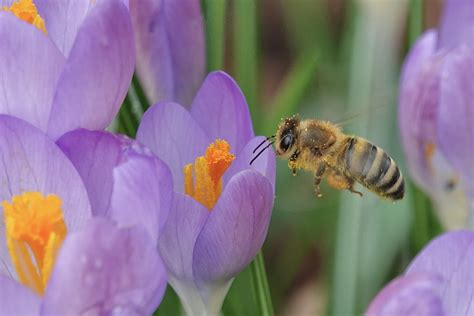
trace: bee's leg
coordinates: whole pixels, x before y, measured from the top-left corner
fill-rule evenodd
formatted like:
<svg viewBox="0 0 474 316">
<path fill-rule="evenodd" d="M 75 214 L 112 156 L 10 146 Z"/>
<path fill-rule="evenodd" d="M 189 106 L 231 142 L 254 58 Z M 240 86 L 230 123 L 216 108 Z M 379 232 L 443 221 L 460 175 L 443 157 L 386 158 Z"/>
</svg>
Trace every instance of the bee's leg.
<svg viewBox="0 0 474 316">
<path fill-rule="evenodd" d="M 346 189 L 353 193 L 360 194 L 358 195 L 362 196 L 364 195 L 360 192 L 353 189 L 354 184 L 354 180 L 348 177 L 340 172 L 336 170 L 332 170 L 332 171 L 327 178 L 328 184 L 332 187 L 339 190 L 346 190 Z"/>
<path fill-rule="evenodd" d="M 315 173 L 314 180 L 314 187 L 315 193 L 317 197 L 322 197 L 322 193 L 320 191 L 320 184 L 324 174 L 326 170 L 326 165 L 325 163 L 321 163 Z"/>
<path fill-rule="evenodd" d="M 296 150 L 293 154 L 289 159 L 288 163 L 288 167 L 291 169 L 293 177 L 297 175 L 297 166 L 296 161 L 299 155 L 299 151 Z"/>
</svg>

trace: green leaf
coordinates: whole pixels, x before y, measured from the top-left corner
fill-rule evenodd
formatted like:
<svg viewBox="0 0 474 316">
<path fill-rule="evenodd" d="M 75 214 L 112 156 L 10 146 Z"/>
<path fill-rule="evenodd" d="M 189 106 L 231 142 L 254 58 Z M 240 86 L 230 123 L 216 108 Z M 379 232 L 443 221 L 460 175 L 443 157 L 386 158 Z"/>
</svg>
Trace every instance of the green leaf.
<svg viewBox="0 0 474 316">
<path fill-rule="evenodd" d="M 225 17 L 227 1 L 225 0 L 201 0 L 202 5 L 205 25 L 208 71 L 222 69 L 224 61 L 224 51 Z"/>
</svg>

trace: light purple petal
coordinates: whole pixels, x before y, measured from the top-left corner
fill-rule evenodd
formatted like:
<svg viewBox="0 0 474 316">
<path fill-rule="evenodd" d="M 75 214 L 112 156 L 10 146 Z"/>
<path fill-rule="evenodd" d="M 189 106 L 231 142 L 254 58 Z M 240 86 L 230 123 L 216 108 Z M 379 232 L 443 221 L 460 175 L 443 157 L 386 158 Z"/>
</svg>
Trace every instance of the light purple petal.
<svg viewBox="0 0 474 316">
<path fill-rule="evenodd" d="M 184 192 L 184 178 L 182 170 L 185 165 L 189 163 L 193 163 L 198 156 L 202 156 L 210 143 L 210 141 L 201 128 L 191 116 L 188 111 L 178 104 L 170 102 L 162 102 L 152 107 L 144 114 L 137 132 L 137 139 L 146 146 L 150 148 L 157 156 L 167 164 L 171 171 L 173 176 L 174 188 L 175 192 Z"/>
<path fill-rule="evenodd" d="M 160 101 L 175 101 L 184 105 L 189 106 L 204 76 L 205 66 L 205 48 L 203 24 L 199 0 L 164 0 L 160 1 L 148 0 L 135 0 L 130 2 L 130 12 L 135 33 L 135 45 L 137 53 L 137 73 L 149 101 L 153 104 Z"/>
<path fill-rule="evenodd" d="M 261 247 L 265 239 L 270 220 L 274 196 L 270 181 L 255 170 L 246 170 L 234 176 L 225 187 L 223 192 L 197 239 L 193 257 L 193 269 L 196 282 L 199 288 L 205 288 L 211 284 L 224 284 L 237 275 L 254 257 Z"/>
<path fill-rule="evenodd" d="M 57 139 L 66 132 L 80 127 L 95 130 L 103 129 L 110 124 L 117 112 L 127 92 L 133 73 L 135 59 L 132 29 L 128 11 L 121 1 L 111 0 L 103 0 L 98 2 L 88 15 L 79 30 L 64 69 L 59 80 L 54 99 L 48 126 L 48 134 Z"/>
<path fill-rule="evenodd" d="M 84 130 L 76 130 L 63 135 L 57 142 L 57 144 L 71 161 L 78 171 L 83 181 L 89 196 L 92 211 L 95 216 L 107 216 L 110 205 L 110 199 L 113 188 L 113 170 L 120 161 L 123 147 L 121 141 L 110 133 Z"/>
<path fill-rule="evenodd" d="M 275 189 L 276 165 L 276 160 L 273 148 L 269 148 L 263 153 L 250 165 L 250 162 L 262 148 L 262 145 L 257 152 L 253 153 L 254 149 L 266 138 L 262 136 L 257 136 L 247 143 L 247 144 L 240 153 L 238 153 L 236 158 L 228 170 L 224 175 L 224 185 L 236 174 L 243 170 L 252 169 L 257 171 L 266 177 L 272 185 L 273 189 Z"/>
<path fill-rule="evenodd" d="M 45 293 L 42 312 L 46 315 L 116 315 L 150 315 L 159 304 L 163 296 L 166 285 L 166 274 L 160 258 L 156 251 L 155 245 L 146 231 L 141 227 L 125 228 L 119 229 L 112 223 L 103 219 L 93 219 L 85 229 L 77 233 L 68 235 L 56 260 L 53 272 Z"/>
<path fill-rule="evenodd" d="M 365 315 L 368 316 L 397 316 L 401 315 L 408 316 L 440 316 L 445 315 L 439 291 L 443 281 L 435 275 L 419 273 L 411 275 L 400 277 L 389 283 L 375 298 L 371 303 Z"/>
<path fill-rule="evenodd" d="M 474 76 L 474 49 L 463 46 L 451 52 L 446 58 L 442 71 L 441 77 L 443 78 L 440 84 L 440 100 L 438 120 L 438 136 L 440 149 L 448 160 L 460 174 L 467 191 L 470 196 L 474 199 Z"/>
<path fill-rule="evenodd" d="M 217 71 L 208 75 L 198 92 L 192 104 L 191 113 L 200 126 L 201 126 L 212 141 L 216 139 L 225 139 L 231 146 L 231 150 L 235 152 L 240 152 L 243 148 L 254 136 L 251 118 L 247 103 L 243 94 L 236 82 L 228 75 L 221 71 Z"/>
<path fill-rule="evenodd" d="M 430 273 L 438 275 L 445 281 L 440 291 L 442 298 L 444 307 L 447 315 L 472 315 L 474 312 L 474 269 L 474 233 L 467 231 L 459 231 L 445 234 L 431 241 L 413 261 L 407 270 L 406 275 L 412 275 L 418 273 Z"/>
<path fill-rule="evenodd" d="M 173 185 L 171 173 L 166 165 L 156 157 L 151 157 L 140 154 L 129 154 L 126 161 L 119 165 L 113 172 L 114 184 L 113 193 L 111 199 L 110 217 L 116 221 L 122 226 L 127 226 L 140 224 L 147 228 L 149 233 L 154 238 L 155 244 L 169 216 L 173 191 Z"/>
<path fill-rule="evenodd" d="M 400 85 L 399 108 L 399 115 L 398 119 L 403 147 L 406 155 L 411 174 L 416 182 L 428 191 L 432 183 L 431 172 L 426 153 L 427 144 L 436 144 L 436 123 L 438 107 L 439 89 L 439 74 L 440 60 L 434 55 L 436 42 L 436 33 L 431 30 L 422 36 L 416 43 L 410 53 L 403 67 Z"/>
<path fill-rule="evenodd" d="M 158 248 L 163 261 L 171 278 L 194 284 L 193 266 L 193 257 L 194 247 L 199 234 L 209 215 L 209 211 L 203 206 L 190 197 L 179 193 L 174 193 L 169 217 L 159 239 Z"/>
<path fill-rule="evenodd" d="M 43 19 L 49 36 L 63 55 L 67 57 L 74 43 L 78 31 L 85 18 L 94 5 L 95 2 L 88 0 L 43 0 L 39 1 L 34 1 L 40 15 Z"/>
<path fill-rule="evenodd" d="M 464 43 L 474 47 L 474 1 L 470 0 L 446 0 L 444 7 L 442 21 L 439 30 L 439 38 L 438 47 L 443 48 L 451 49 Z"/>
<path fill-rule="evenodd" d="M 0 115 L 0 202 L 6 200 L 11 202 L 12 196 L 27 192 L 40 192 L 45 195 L 50 194 L 57 194 L 62 199 L 62 208 L 68 231 L 74 231 L 82 227 L 91 215 L 90 205 L 85 188 L 79 175 L 73 165 L 57 146 L 43 133 L 38 129 L 23 121 L 9 116 Z M 5 242 L 5 229 L 3 219 L 0 223 L 0 259 L 3 263 L 0 267 L 0 274 L 16 275 L 13 271 Z M 3 210 L 0 206 L 0 218 L 3 218 Z"/>
<path fill-rule="evenodd" d="M 39 315 L 41 301 L 39 297 L 33 293 L 30 289 L 5 276 L 0 275 L 0 316 L 12 316 L 10 315 L 26 316 L 30 315 L 34 316 Z"/>
<path fill-rule="evenodd" d="M 46 132 L 52 102 L 56 86 L 65 61 L 61 53 L 47 36 L 35 27 L 17 18 L 12 13 L 0 11 L 0 113 L 15 116 L 27 121 Z"/>
</svg>

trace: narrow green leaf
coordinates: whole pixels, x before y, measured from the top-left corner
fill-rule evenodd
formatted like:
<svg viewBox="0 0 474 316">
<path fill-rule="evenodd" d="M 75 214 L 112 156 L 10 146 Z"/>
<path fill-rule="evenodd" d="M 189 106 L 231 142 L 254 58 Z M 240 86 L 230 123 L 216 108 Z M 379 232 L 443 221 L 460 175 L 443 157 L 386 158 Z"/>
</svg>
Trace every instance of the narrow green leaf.
<svg viewBox="0 0 474 316">
<path fill-rule="evenodd" d="M 252 272 L 254 289 L 257 302 L 259 309 L 259 315 L 266 316 L 273 316 L 274 314 L 272 302 L 266 273 L 264 263 L 263 255 L 261 250 L 251 264 L 251 268 Z"/>
<path fill-rule="evenodd" d="M 316 47 L 302 54 L 295 63 L 287 76 L 274 100 L 272 107 L 271 106 L 272 112 L 268 115 L 264 125 L 264 133 L 267 134 L 274 132 L 275 127 L 282 118 L 291 115 L 295 114 L 298 105 L 302 100 L 315 74 L 318 60 L 318 53 Z"/>
<path fill-rule="evenodd" d="M 409 43 L 409 46 L 412 46 L 413 44 L 422 33 L 423 25 L 423 0 L 410 0 L 409 13 L 409 35 L 408 39 Z"/>
<path fill-rule="evenodd" d="M 224 46 L 225 24 L 225 17 L 227 1 L 225 0 L 201 0 L 205 24 L 206 40 L 208 71 L 223 69 L 225 47 Z"/>
<path fill-rule="evenodd" d="M 235 77 L 246 97 L 254 123 L 259 122 L 259 111 L 257 105 L 257 2 L 250 0 L 234 0 L 233 3 L 233 41 L 234 73 Z"/>
</svg>

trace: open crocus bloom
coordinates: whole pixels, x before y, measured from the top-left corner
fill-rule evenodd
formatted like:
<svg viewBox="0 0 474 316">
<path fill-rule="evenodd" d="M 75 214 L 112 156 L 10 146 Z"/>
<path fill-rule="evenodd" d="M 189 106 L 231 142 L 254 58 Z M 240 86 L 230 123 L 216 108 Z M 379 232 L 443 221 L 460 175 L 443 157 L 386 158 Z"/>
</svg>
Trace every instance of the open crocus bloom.
<svg viewBox="0 0 474 316">
<path fill-rule="evenodd" d="M 130 11 L 135 37 L 135 43 L 137 58 L 136 71 L 148 100 L 153 104 L 159 101 L 176 101 L 186 106 L 190 105 L 195 94 L 204 77 L 205 69 L 205 44 L 203 20 L 199 1 L 193 0 L 130 0 Z"/>
<path fill-rule="evenodd" d="M 435 239 L 427 246 L 421 252 L 413 261 L 407 269 L 404 275 L 394 280 L 377 295 L 370 305 L 366 314 L 368 316 L 379 316 L 401 315 L 412 316 L 474 315 L 474 289 L 473 285 L 474 279 L 474 233 L 469 231 L 458 231 L 445 234 Z"/>
<path fill-rule="evenodd" d="M 140 314 L 151 313 L 160 302 L 166 284 L 165 271 L 156 250 L 154 240 L 142 226 L 119 228 L 114 224 L 105 220 L 91 220 L 91 207 L 88 196 L 88 191 L 72 163 L 46 134 L 24 121 L 10 116 L 0 115 L 0 219 L 0 307 L 0 315 L 65 315 L 86 313 L 97 314 L 109 313 Z"/>
<path fill-rule="evenodd" d="M 474 76 L 474 4 L 473 0 L 447 0 L 440 29 L 427 31 L 415 44 L 404 64 L 400 83 L 401 89 L 399 103 L 399 122 L 402 141 L 412 177 L 431 197 L 445 227 L 450 229 L 474 225 Z"/>
<path fill-rule="evenodd" d="M 189 112 L 178 104 L 170 102 L 158 103 L 145 113 L 137 134 L 137 139 L 146 145 L 168 165 L 173 176 L 174 191 L 169 218 L 159 238 L 159 250 L 168 272 L 169 282 L 179 295 L 187 314 L 217 314 L 234 277 L 251 261 L 263 244 L 269 224 L 274 197 L 275 157 L 271 149 L 264 153 L 250 166 L 253 150 L 264 137 L 254 137 L 247 104 L 238 86 L 228 75 L 222 72 L 214 72 L 207 77 L 197 94 Z"/>
<path fill-rule="evenodd" d="M 133 36 L 129 13 L 122 0 L 103 0 L 97 1 L 83 0 L 67 1 L 45 0 L 38 1 L 26 0 L 0 0 L 0 62 L 2 89 L 0 96 L 0 113 L 18 117 L 32 124 L 56 139 L 66 132 L 81 127 L 92 129 L 103 129 L 110 124 L 117 112 L 125 96 L 132 77 L 135 58 Z"/>
</svg>

